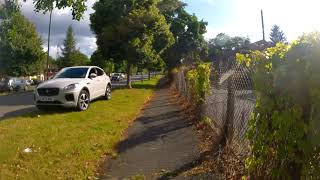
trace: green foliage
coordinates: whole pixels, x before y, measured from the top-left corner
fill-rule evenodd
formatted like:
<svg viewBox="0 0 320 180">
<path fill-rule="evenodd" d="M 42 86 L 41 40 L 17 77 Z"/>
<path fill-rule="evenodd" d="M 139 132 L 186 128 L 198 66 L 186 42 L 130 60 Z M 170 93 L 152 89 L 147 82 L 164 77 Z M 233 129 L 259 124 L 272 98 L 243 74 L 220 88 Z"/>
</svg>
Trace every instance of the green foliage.
<svg viewBox="0 0 320 180">
<path fill-rule="evenodd" d="M 199 21 L 197 17 L 188 13 L 185 9 L 186 4 L 178 0 L 162 0 L 158 5 L 165 17 L 168 23 L 171 24 L 170 29 L 175 39 L 175 44 L 166 50 L 164 54 L 163 53 L 163 58 L 169 68 L 173 68 L 177 66 L 182 63 L 181 60 L 184 59 L 189 62 L 194 62 L 198 60 L 207 58 L 208 50 L 208 45 L 203 36 L 206 32 L 206 27 L 207 23 L 203 21 Z"/>
<path fill-rule="evenodd" d="M 212 126 L 214 122 L 210 117 L 206 116 L 204 116 L 203 118 L 202 116 L 202 121 L 209 126 Z"/>
<path fill-rule="evenodd" d="M 93 65 L 100 67 L 104 69 L 106 73 L 110 73 L 114 72 L 115 68 L 115 66 L 113 62 L 111 61 L 113 60 L 105 60 L 105 59 L 98 50 L 96 51 L 92 54 L 90 61 L 90 64 Z"/>
<path fill-rule="evenodd" d="M 13 15 L 13 14 L 18 12 L 20 11 L 20 7 L 17 1 L 18 0 L 4 0 L 2 5 L 0 2 L 0 20 L 10 19 Z"/>
<path fill-rule="evenodd" d="M 62 56 L 66 58 L 67 60 L 71 54 L 75 51 L 76 51 L 76 41 L 74 37 L 74 34 L 73 29 L 71 25 L 70 24 L 67 30 L 66 37 L 63 43 Z"/>
<path fill-rule="evenodd" d="M 246 166 L 250 173 L 256 178 L 260 177 L 276 179 L 318 179 L 320 176 L 320 166 L 319 162 L 320 154 L 320 145 L 319 141 L 320 137 L 320 78 L 320 33 L 313 33 L 301 37 L 289 46 L 280 43 L 264 52 L 256 51 L 246 55 L 241 54 L 237 54 L 237 58 L 238 62 L 252 68 L 254 85 L 257 99 L 255 110 L 249 122 L 249 127 L 247 136 L 251 143 L 252 156 L 247 159 Z"/>
<path fill-rule="evenodd" d="M 42 11 L 45 13 L 53 9 L 54 8 L 63 9 L 67 7 L 71 7 L 72 13 L 74 19 L 79 20 L 83 17 L 83 14 L 87 8 L 85 3 L 88 1 L 86 0 L 47 0 L 33 0 L 34 4 L 35 7 L 37 11 Z"/>
<path fill-rule="evenodd" d="M 280 27 L 277 25 L 273 25 L 272 30 L 271 28 L 270 39 L 272 41 L 274 45 L 280 42 L 284 42 L 282 43 L 286 42 L 286 38 L 284 33 L 281 29 L 280 31 Z"/>
<path fill-rule="evenodd" d="M 172 45 L 174 41 L 173 37 L 165 18 L 161 13 L 157 7 L 157 0 L 143 0 L 139 1 L 129 0 L 103 0 L 96 3 L 93 8 L 96 11 L 90 16 L 91 24 L 91 28 L 97 36 L 97 41 L 98 49 L 104 57 L 112 59 L 116 64 L 121 63 L 125 60 L 127 63 L 127 74 L 131 74 L 131 69 L 132 65 L 135 65 L 147 63 L 151 64 L 160 60 L 161 60 L 161 55 L 165 49 Z M 128 87 L 131 87 L 129 80 Z"/>
<path fill-rule="evenodd" d="M 72 27 L 73 26 L 69 26 L 67 31 L 66 38 L 64 41 L 63 46 L 62 53 L 62 57 L 59 58 L 57 63 L 60 68 L 68 67 L 71 66 L 86 65 L 90 62 L 89 61 L 88 57 L 76 49 L 76 41 L 74 37 L 74 33 Z"/>
<path fill-rule="evenodd" d="M 44 54 L 42 48 L 42 42 L 40 38 L 37 33 L 36 29 L 32 23 L 28 20 L 18 11 L 12 13 L 10 17 L 1 22 L 0 27 L 0 68 L 2 73 L 12 76 L 18 76 L 33 75 L 38 73 L 43 67 Z"/>
<path fill-rule="evenodd" d="M 235 54 L 241 52 L 241 53 L 245 53 L 249 51 L 249 46 L 250 42 L 249 38 L 241 37 L 237 36 L 235 37 L 231 37 L 226 34 L 222 33 L 220 33 L 214 38 L 209 40 L 209 55 L 210 59 L 214 60 L 215 69 L 218 70 L 222 64 L 223 65 L 226 66 L 232 63 L 233 58 L 229 58 L 235 56 Z"/>
<path fill-rule="evenodd" d="M 187 74 L 187 79 L 189 84 L 188 88 L 191 96 L 194 96 L 195 99 L 197 104 L 200 104 L 204 102 L 205 100 L 206 93 L 208 93 L 210 89 L 210 80 L 211 68 L 211 64 L 207 63 L 199 63 L 196 68 L 188 71 Z"/>
</svg>

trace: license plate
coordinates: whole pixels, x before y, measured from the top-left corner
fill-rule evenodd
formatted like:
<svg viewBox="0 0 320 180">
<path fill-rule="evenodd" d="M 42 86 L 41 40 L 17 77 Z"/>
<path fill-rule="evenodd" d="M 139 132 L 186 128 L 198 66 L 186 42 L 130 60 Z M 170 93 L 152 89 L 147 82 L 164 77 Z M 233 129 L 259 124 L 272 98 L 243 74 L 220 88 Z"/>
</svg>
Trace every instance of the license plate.
<svg viewBox="0 0 320 180">
<path fill-rule="evenodd" d="M 41 101 L 52 102 L 54 101 L 54 98 L 50 97 L 40 97 L 40 99 Z"/>
</svg>

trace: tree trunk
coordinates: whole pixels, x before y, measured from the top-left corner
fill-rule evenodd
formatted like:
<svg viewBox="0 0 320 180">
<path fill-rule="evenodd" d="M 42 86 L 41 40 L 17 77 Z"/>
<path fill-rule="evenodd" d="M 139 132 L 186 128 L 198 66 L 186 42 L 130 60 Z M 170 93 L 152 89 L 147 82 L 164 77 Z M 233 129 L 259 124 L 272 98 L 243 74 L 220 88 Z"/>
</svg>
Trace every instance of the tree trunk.
<svg viewBox="0 0 320 180">
<path fill-rule="evenodd" d="M 152 71 L 148 70 L 148 80 L 152 79 L 151 78 L 151 72 Z"/>
<path fill-rule="evenodd" d="M 143 71 L 141 71 L 141 81 L 142 83 L 144 79 L 143 76 Z"/>
<path fill-rule="evenodd" d="M 132 88 L 131 83 L 131 70 L 132 68 L 131 67 L 132 65 L 128 63 L 127 66 L 127 88 L 130 89 Z"/>
</svg>

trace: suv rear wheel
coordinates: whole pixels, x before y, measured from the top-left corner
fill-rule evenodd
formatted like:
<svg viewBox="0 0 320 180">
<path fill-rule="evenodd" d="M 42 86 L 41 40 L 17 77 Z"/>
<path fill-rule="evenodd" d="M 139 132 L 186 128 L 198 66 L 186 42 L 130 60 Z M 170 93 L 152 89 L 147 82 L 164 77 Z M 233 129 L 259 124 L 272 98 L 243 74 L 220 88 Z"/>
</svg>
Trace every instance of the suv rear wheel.
<svg viewBox="0 0 320 180">
<path fill-rule="evenodd" d="M 84 111 L 88 109 L 89 108 L 90 100 L 89 93 L 85 90 L 81 90 L 81 92 L 79 94 L 77 108 L 80 111 Z"/>
</svg>

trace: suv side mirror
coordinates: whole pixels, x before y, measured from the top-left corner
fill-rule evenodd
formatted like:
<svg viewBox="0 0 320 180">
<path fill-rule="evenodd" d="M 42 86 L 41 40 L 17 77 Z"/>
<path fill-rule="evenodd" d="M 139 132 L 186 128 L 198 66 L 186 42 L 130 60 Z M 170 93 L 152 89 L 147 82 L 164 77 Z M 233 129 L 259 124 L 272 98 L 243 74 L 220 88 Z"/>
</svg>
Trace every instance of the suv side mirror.
<svg viewBox="0 0 320 180">
<path fill-rule="evenodd" d="M 93 73 L 92 72 L 89 76 L 90 79 L 93 79 L 97 77 L 97 74 Z"/>
</svg>

